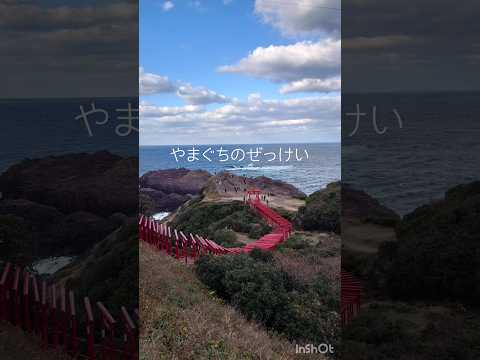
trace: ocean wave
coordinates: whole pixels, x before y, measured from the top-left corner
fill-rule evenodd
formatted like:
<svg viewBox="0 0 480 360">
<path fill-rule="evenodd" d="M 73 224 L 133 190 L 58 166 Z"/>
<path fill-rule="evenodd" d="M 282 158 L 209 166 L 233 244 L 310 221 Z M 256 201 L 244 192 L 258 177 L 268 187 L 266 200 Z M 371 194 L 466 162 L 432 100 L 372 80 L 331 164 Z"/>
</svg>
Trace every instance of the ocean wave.
<svg viewBox="0 0 480 360">
<path fill-rule="evenodd" d="M 293 168 L 293 166 L 292 165 L 288 165 L 258 166 L 254 166 L 253 164 L 249 164 L 248 166 L 243 167 L 239 167 L 235 166 L 226 168 L 227 171 L 277 171 L 289 169 Z"/>
</svg>

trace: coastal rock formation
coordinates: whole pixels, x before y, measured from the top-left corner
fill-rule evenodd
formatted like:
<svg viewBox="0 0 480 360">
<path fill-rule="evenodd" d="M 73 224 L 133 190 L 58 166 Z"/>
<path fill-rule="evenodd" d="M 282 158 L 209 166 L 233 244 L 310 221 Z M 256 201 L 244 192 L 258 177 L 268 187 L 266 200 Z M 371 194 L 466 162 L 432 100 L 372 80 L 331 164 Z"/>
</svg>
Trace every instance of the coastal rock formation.
<svg viewBox="0 0 480 360">
<path fill-rule="evenodd" d="M 238 176 L 228 172 L 223 172 L 213 175 L 206 171 L 202 170 L 190 170 L 182 168 L 183 169 L 172 169 L 152 171 L 146 173 L 140 179 L 140 207 L 143 213 L 150 215 L 156 212 L 167 211 L 173 211 L 189 200 L 198 195 L 208 196 L 214 198 L 236 198 L 242 200 L 244 190 L 250 188 L 257 188 L 261 190 L 265 193 L 271 193 L 271 196 L 299 199 L 303 199 L 307 196 L 302 192 L 292 185 L 280 180 L 276 180 L 263 176 L 252 178 L 242 176 Z"/>
<path fill-rule="evenodd" d="M 342 218 L 347 219 L 356 219 L 361 222 L 387 226 L 394 226 L 399 222 L 400 218 L 394 211 L 382 205 L 375 199 L 363 191 L 352 188 L 349 184 L 342 183 L 341 199 L 342 203 Z"/>
<path fill-rule="evenodd" d="M 190 170 L 182 168 L 183 169 L 173 169 L 150 171 L 140 177 L 140 208 L 144 214 L 151 215 L 158 212 L 167 211 L 167 212 L 174 211 L 184 203 L 196 195 L 199 195 L 208 182 L 212 175 L 206 171 L 200 170 Z"/>
<path fill-rule="evenodd" d="M 164 192 L 150 188 L 140 188 L 140 206 L 143 214 L 150 215 L 160 212 L 165 211 L 169 212 L 173 211 L 179 207 L 184 203 L 192 198 L 194 196 L 191 194 L 186 194 L 172 193 L 168 194 Z"/>
<path fill-rule="evenodd" d="M 39 256 L 57 254 L 78 254 L 86 250 L 93 244 L 103 239 L 120 225 L 120 214 L 114 214 L 107 219 L 89 212 L 80 211 L 65 215 L 54 207 L 40 204 L 24 199 L 7 199 L 0 201 L 0 228 L 5 227 L 11 228 L 14 224 L 17 229 L 5 230 L 7 234 L 17 230 L 24 238 L 21 245 L 19 239 L 15 239 L 16 247 L 9 248 L 9 252 L 16 253 L 23 259 Z"/>
<path fill-rule="evenodd" d="M 52 227 L 63 219 L 64 215 L 54 207 L 40 204 L 24 199 L 8 199 L 0 201 L 0 215 L 10 215 L 22 218 L 27 223 L 29 228 L 35 231 L 42 232 L 42 233 L 51 231 Z"/>
<path fill-rule="evenodd" d="M 38 257 L 57 255 L 78 255 L 122 225 L 127 213 L 136 216 L 138 205 L 138 161 L 134 158 L 124 158 L 104 151 L 91 154 L 82 153 L 47 157 L 42 159 L 24 160 L 6 170 L 0 177 L 0 189 L 2 196 L 0 203 L 0 228 L 4 228 L 8 234 L 20 234 L 23 240 L 13 242 L 9 241 L 8 252 L 5 257 L 20 259 L 26 263 Z"/>
<path fill-rule="evenodd" d="M 208 181 L 211 176 L 209 172 L 202 170 L 190 170 L 183 168 L 179 169 L 173 169 L 150 171 L 140 177 L 140 186 L 143 188 L 149 188 L 168 194 L 174 193 L 179 194 L 190 194 L 192 195 L 199 194 Z"/>
<path fill-rule="evenodd" d="M 92 213 L 81 211 L 66 215 L 63 220 L 57 224 L 52 234 L 53 239 L 57 242 L 56 247 L 61 247 L 71 253 L 79 253 L 84 251 L 94 244 L 102 240 L 117 228 L 117 224 L 112 220 L 103 218 Z"/>
<path fill-rule="evenodd" d="M 102 216 L 107 216 L 117 212 L 128 214 L 133 214 L 137 212 L 138 202 L 138 162 L 136 158 L 123 158 L 105 151 L 89 154 L 83 153 L 49 157 L 33 160 L 27 159 L 11 167 L 0 176 L 0 190 L 6 199 L 19 198 L 26 199 L 37 203 L 55 207 L 60 211 L 67 214 L 78 211 L 87 211 Z"/>
<path fill-rule="evenodd" d="M 239 176 L 225 171 L 217 174 L 208 181 L 208 185 L 205 189 L 204 193 L 213 194 L 217 193 L 221 195 L 225 193 L 243 193 L 244 189 L 257 188 L 261 190 L 265 193 L 270 193 L 275 196 L 280 196 L 300 199 L 304 199 L 306 195 L 294 186 L 281 180 L 276 180 L 263 176 L 253 178 L 245 176 Z"/>
</svg>

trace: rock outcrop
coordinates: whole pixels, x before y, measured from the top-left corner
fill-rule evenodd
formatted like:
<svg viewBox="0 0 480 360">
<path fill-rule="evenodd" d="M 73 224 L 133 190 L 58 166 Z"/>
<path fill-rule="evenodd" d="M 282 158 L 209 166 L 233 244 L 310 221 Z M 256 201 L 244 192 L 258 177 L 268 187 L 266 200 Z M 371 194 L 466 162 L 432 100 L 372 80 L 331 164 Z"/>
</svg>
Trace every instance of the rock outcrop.
<svg viewBox="0 0 480 360">
<path fill-rule="evenodd" d="M 29 260 L 39 257 L 57 255 L 78 255 L 106 237 L 110 233 L 123 224 L 127 215 L 137 217 L 138 201 L 138 162 L 136 158 L 126 158 L 103 151 L 91 154 L 84 153 L 55 156 L 32 160 L 27 159 L 7 169 L 0 177 L 0 189 L 2 196 L 0 203 L 0 228 L 4 228 L 8 234 L 20 234 L 23 238 L 22 242 L 9 240 L 5 257 L 19 259 L 27 264 Z"/>
<path fill-rule="evenodd" d="M 240 176 L 227 172 L 220 172 L 210 179 L 203 193 L 213 194 L 236 193 L 234 192 L 242 193 L 245 189 L 254 188 L 260 189 L 265 193 L 270 193 L 274 196 L 295 198 L 299 199 L 303 199 L 307 196 L 294 186 L 281 180 L 276 180 L 263 176 L 253 178 Z"/>
<path fill-rule="evenodd" d="M 202 170 L 190 170 L 182 168 L 180 169 L 173 169 L 150 171 L 141 176 L 140 181 L 140 186 L 143 188 L 149 188 L 168 194 L 174 193 L 183 195 L 190 194 L 192 195 L 199 194 L 207 183 L 211 176 L 209 172 Z"/>
<path fill-rule="evenodd" d="M 190 170 L 182 168 L 183 169 L 172 169 L 152 171 L 146 173 L 140 179 L 140 207 L 144 213 L 149 215 L 158 212 L 166 211 L 170 212 L 175 210 L 189 200 L 198 195 L 209 196 L 214 198 L 229 197 L 237 197 L 242 198 L 244 190 L 250 188 L 257 188 L 261 190 L 265 193 L 271 193 L 273 196 L 300 199 L 304 199 L 306 195 L 292 185 L 280 180 L 276 180 L 263 176 L 252 178 L 244 177 L 235 175 L 228 172 L 221 172 L 215 175 L 203 170 Z"/>
<path fill-rule="evenodd" d="M 347 219 L 356 219 L 363 223 L 369 223 L 387 226 L 395 226 L 400 221 L 400 217 L 392 210 L 382 205 L 375 199 L 363 191 L 352 188 L 349 184 L 342 183 L 341 197 L 342 205 L 342 218 Z"/>
<path fill-rule="evenodd" d="M 11 167 L 0 176 L 0 190 L 5 198 L 23 198 L 41 204 L 52 206 L 65 214 L 80 211 L 86 211 L 102 216 L 107 216 L 117 212 L 128 214 L 136 214 L 138 207 L 138 160 L 134 158 L 123 158 L 105 151 L 90 154 L 84 153 L 59 156 L 53 156 L 41 159 L 25 160 Z"/>
<path fill-rule="evenodd" d="M 190 170 L 182 168 L 183 169 L 173 169 L 150 171 L 140 177 L 140 208 L 144 214 L 151 215 L 157 212 L 165 211 L 170 212 L 175 210 L 193 197 L 200 194 L 212 176 L 207 171 L 199 170 Z"/>
</svg>

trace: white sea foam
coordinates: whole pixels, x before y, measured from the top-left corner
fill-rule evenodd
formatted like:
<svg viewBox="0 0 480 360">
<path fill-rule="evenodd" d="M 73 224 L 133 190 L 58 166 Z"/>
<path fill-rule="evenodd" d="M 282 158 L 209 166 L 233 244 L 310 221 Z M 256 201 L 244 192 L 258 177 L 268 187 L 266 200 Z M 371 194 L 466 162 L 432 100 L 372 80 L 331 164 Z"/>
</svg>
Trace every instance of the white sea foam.
<svg viewBox="0 0 480 360">
<path fill-rule="evenodd" d="M 293 168 L 293 166 L 289 165 L 268 166 L 251 166 L 251 164 L 245 167 L 237 167 L 227 168 L 227 171 L 279 171 Z"/>
<path fill-rule="evenodd" d="M 52 257 L 46 258 L 39 260 L 32 265 L 33 269 L 40 275 L 49 275 L 53 274 L 59 270 L 72 262 L 74 258 L 65 256 L 61 256 L 59 257 Z"/>
<path fill-rule="evenodd" d="M 167 212 L 159 212 L 161 213 L 157 213 L 152 216 L 154 219 L 159 221 L 163 219 L 169 215 L 171 213 Z"/>
</svg>

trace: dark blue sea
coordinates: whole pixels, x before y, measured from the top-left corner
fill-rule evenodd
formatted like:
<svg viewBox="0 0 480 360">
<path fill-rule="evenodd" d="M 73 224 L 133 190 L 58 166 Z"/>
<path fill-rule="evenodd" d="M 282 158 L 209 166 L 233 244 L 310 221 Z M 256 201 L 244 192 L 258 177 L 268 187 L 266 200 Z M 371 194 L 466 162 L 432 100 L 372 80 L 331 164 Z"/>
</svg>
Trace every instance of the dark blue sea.
<svg viewBox="0 0 480 360">
<path fill-rule="evenodd" d="M 140 175 L 152 170 L 176 168 L 201 169 L 206 170 L 213 174 L 222 171 L 229 171 L 237 175 L 242 175 L 250 177 L 264 176 L 288 182 L 308 194 L 323 188 L 329 183 L 340 180 L 341 172 L 341 147 L 339 143 L 318 143 L 314 144 L 284 144 L 220 145 L 207 145 L 195 146 L 199 151 L 199 160 L 188 161 L 189 149 L 191 154 L 192 146 L 140 146 Z M 186 152 L 182 159 L 177 155 L 178 163 L 172 154 L 172 150 L 179 148 Z M 231 154 L 237 154 L 236 149 L 242 149 L 245 153 L 245 159 L 239 161 L 243 156 L 243 152 L 240 152 L 236 160 L 231 159 Z M 229 158 L 217 156 L 221 148 L 226 151 Z M 208 150 L 206 156 L 213 161 L 206 160 L 202 155 L 210 148 L 214 151 L 214 155 Z M 249 151 L 257 152 L 258 147 L 259 157 L 248 155 Z M 282 151 L 282 159 L 280 162 L 279 155 Z M 275 161 L 271 153 L 276 153 Z M 287 154 L 291 152 L 289 160 Z M 306 154 L 305 149 L 308 155 L 308 160 Z"/>
<path fill-rule="evenodd" d="M 128 108 L 128 103 L 132 103 L 132 108 L 138 108 L 138 99 L 134 98 L 79 98 L 75 99 L 38 99 L 0 100 L 0 117 L 2 121 L 2 128 L 0 132 L 0 174 L 10 166 L 26 158 L 40 158 L 52 155 L 59 155 L 82 152 L 93 152 L 104 150 L 123 155 L 137 156 L 138 152 L 138 133 L 133 132 L 127 136 L 118 136 L 116 130 L 118 125 L 127 123 L 117 117 L 125 115 L 124 111 L 117 110 Z M 86 129 L 85 122 L 81 119 L 75 119 L 81 112 L 79 106 L 83 106 L 85 114 L 92 109 L 92 102 L 97 110 L 101 110 L 105 112 L 94 112 L 87 116 L 90 126 L 90 132 Z M 138 128 L 138 119 L 134 125 Z M 105 114 L 109 116 L 105 121 Z"/>
<path fill-rule="evenodd" d="M 171 154 L 172 146 L 140 147 L 140 175 L 150 170 L 172 168 L 204 169 L 213 173 L 224 170 L 253 177 L 263 175 L 291 183 L 308 194 L 322 188 L 330 182 L 340 179 L 368 193 L 385 205 L 403 215 L 426 203 L 443 197 L 445 191 L 454 186 L 480 179 L 480 92 L 460 93 L 428 93 L 368 94 L 342 97 L 342 113 L 353 111 L 357 102 L 362 106 L 361 111 L 369 114 L 362 119 L 357 133 L 353 136 L 348 136 L 354 127 L 353 118 L 342 117 L 342 144 L 222 145 L 230 152 L 236 148 L 241 148 L 247 151 L 251 148 L 262 147 L 262 153 L 296 148 L 300 151 L 307 149 L 310 159 L 268 162 L 265 157 L 258 162 L 251 162 L 248 158 L 241 162 L 230 160 L 226 162 L 201 160 L 189 163 L 185 158 L 177 163 Z M 136 156 L 138 152 L 138 133 L 119 138 L 114 129 L 124 121 L 118 119 L 117 109 L 124 108 L 131 101 L 135 107 L 137 99 L 97 99 L 0 100 L 0 116 L 2 123 L 0 134 L 0 173 L 25 158 L 39 158 L 51 155 L 106 150 L 119 154 Z M 90 110 L 92 102 L 109 113 L 109 121 L 101 126 L 103 118 L 100 113 L 92 116 L 92 137 L 87 131 L 83 123 L 74 117 L 79 115 L 81 105 L 86 110 Z M 370 111 L 376 106 L 379 127 L 387 126 L 388 130 L 382 136 L 373 131 Z M 395 107 L 403 117 L 403 127 L 399 128 L 391 113 Z M 205 150 L 206 146 L 199 146 L 200 150 Z"/>
<path fill-rule="evenodd" d="M 342 96 L 342 173 L 342 180 L 368 193 L 398 213 L 404 215 L 423 205 L 442 198 L 447 190 L 458 185 L 480 180 L 480 92 L 429 92 L 427 93 L 405 93 L 346 95 Z M 365 115 L 360 119 L 358 131 L 354 135 L 350 136 L 355 128 L 356 117 L 344 115 L 355 111 L 358 104 Z M 383 134 L 378 134 L 373 125 L 373 111 L 376 107 L 376 119 L 379 130 L 387 128 Z M 397 110 L 403 120 L 401 129 L 393 110 Z"/>
</svg>

